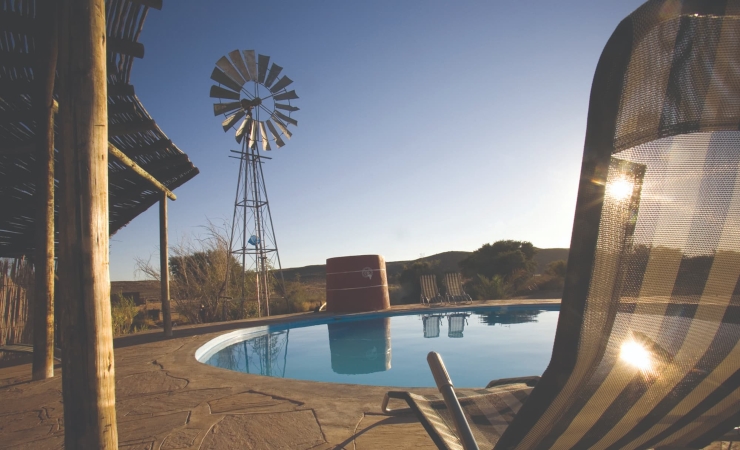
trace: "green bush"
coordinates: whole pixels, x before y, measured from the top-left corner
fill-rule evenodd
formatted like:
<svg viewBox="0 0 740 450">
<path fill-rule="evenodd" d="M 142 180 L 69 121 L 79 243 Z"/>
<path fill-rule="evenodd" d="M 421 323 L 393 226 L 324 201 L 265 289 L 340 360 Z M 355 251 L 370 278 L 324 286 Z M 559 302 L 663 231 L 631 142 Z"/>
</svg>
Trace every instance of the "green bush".
<svg viewBox="0 0 740 450">
<path fill-rule="evenodd" d="M 484 300 L 495 300 L 507 298 L 511 295 L 511 289 L 502 276 L 498 275 L 489 278 L 479 274 L 471 283 L 468 288 L 471 294 L 475 299 Z"/>
<path fill-rule="evenodd" d="M 139 313 L 139 309 L 132 298 L 123 296 L 119 294 L 114 297 L 112 302 L 111 309 L 112 326 L 114 336 L 126 334 L 137 330 L 133 330 L 134 326 L 134 321 Z"/>
</svg>

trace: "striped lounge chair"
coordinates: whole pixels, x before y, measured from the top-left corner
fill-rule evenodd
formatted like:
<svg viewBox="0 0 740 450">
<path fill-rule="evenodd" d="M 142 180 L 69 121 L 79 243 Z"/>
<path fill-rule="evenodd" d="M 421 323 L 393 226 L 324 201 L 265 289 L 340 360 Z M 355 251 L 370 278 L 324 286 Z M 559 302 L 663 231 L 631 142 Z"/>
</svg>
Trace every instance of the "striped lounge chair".
<svg viewBox="0 0 740 450">
<path fill-rule="evenodd" d="M 471 297 L 464 291 L 461 277 L 459 273 L 445 273 L 445 284 L 447 291 L 447 295 L 448 301 L 458 303 L 462 302 L 471 303 L 472 301 Z"/>
<path fill-rule="evenodd" d="M 434 275 L 420 275 L 420 281 L 421 293 L 420 302 L 426 304 L 430 304 L 434 302 L 441 303 L 443 299 L 439 292 L 437 287 L 436 276 Z"/>
<path fill-rule="evenodd" d="M 597 67 L 591 91 L 585 146 L 565 285 L 551 362 L 539 381 L 508 380 L 480 390 L 460 389 L 455 400 L 450 383 L 434 353 L 430 358 L 442 397 L 399 392 L 387 395 L 408 401 L 439 448 L 552 449 L 651 449 L 703 448 L 740 424 L 740 0 L 650 0 L 621 22 L 607 43 Z"/>
</svg>

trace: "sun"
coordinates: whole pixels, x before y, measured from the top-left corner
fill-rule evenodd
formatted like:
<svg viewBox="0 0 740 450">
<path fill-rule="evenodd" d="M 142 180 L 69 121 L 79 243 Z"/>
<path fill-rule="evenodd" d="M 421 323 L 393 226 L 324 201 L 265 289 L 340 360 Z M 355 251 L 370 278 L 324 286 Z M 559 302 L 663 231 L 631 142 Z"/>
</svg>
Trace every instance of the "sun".
<svg viewBox="0 0 740 450">
<path fill-rule="evenodd" d="M 619 201 L 625 200 L 629 198 L 632 194 L 634 188 L 634 184 L 629 180 L 625 178 L 621 177 L 609 182 L 606 187 L 606 194 L 613 199 Z"/>
</svg>

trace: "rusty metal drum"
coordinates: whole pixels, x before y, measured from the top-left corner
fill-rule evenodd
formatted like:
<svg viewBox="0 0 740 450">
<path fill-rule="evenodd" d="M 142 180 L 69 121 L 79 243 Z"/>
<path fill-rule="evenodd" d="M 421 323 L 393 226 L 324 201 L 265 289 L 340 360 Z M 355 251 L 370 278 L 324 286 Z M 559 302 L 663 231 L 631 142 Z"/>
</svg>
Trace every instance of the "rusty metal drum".
<svg viewBox="0 0 740 450">
<path fill-rule="evenodd" d="M 380 255 L 360 255 L 353 256 L 330 258 L 326 260 L 326 308 L 327 312 L 348 313 L 383 310 L 390 308 L 387 278 L 384 258 Z"/>
</svg>

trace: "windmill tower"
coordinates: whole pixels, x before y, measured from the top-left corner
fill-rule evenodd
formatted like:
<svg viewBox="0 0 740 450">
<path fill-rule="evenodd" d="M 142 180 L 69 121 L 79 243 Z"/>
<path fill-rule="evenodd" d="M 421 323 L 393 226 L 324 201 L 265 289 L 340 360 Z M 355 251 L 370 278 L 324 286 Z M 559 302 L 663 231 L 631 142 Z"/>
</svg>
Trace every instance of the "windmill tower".
<svg viewBox="0 0 740 450">
<path fill-rule="evenodd" d="M 298 98 L 294 90 L 286 89 L 293 81 L 286 76 L 280 76 L 282 67 L 274 63 L 270 64 L 270 56 L 260 55 L 255 56 L 254 50 L 235 50 L 217 61 L 210 78 L 219 84 L 211 87 L 210 96 L 219 100 L 214 105 L 214 115 L 225 115 L 222 125 L 225 133 L 234 128 L 236 142 L 241 145 L 241 150 L 232 150 L 231 157 L 240 160 L 230 240 L 230 251 L 242 264 L 241 298 L 246 299 L 247 274 L 252 272 L 255 276 L 254 289 L 259 315 L 270 315 L 269 302 L 275 269 L 282 271 L 262 167 L 263 163 L 271 159 L 263 154 L 274 146 L 282 147 L 292 134 L 288 129 L 289 125 L 297 126 L 297 121 L 290 115 L 299 109 L 290 103 Z M 280 281 L 285 284 L 280 271 Z"/>
</svg>

